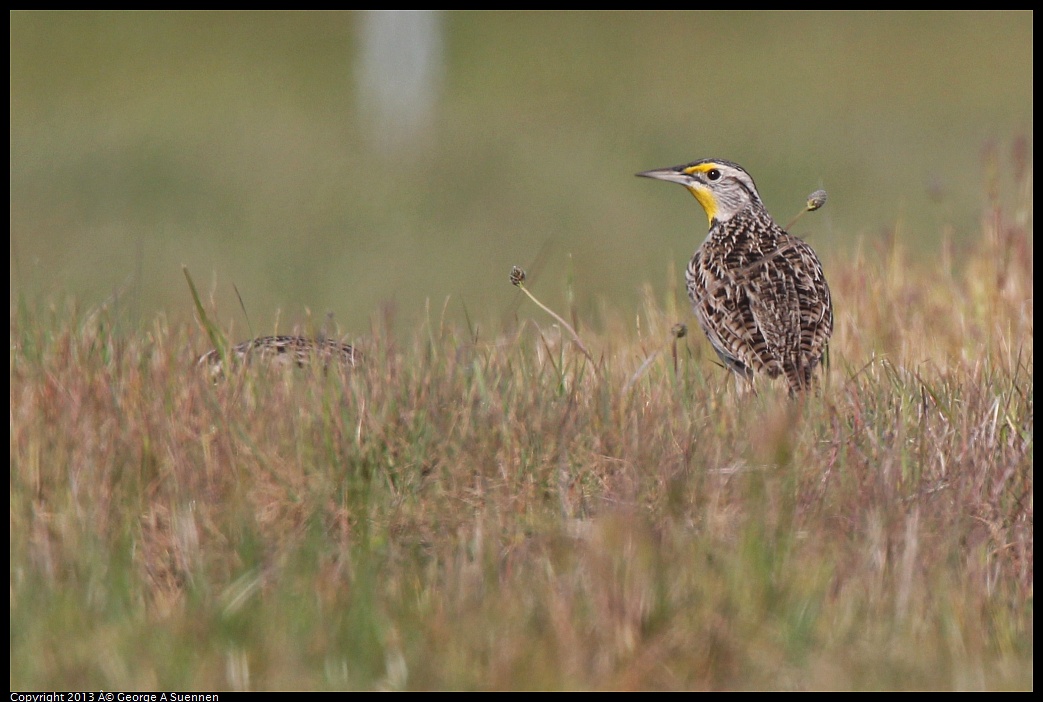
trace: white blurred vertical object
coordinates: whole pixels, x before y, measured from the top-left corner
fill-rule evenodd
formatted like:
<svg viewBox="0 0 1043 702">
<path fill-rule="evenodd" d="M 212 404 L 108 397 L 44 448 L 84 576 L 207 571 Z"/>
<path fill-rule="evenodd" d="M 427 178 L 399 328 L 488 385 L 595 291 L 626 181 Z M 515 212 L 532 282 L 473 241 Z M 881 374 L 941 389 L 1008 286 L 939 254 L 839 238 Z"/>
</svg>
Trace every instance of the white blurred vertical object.
<svg viewBox="0 0 1043 702">
<path fill-rule="evenodd" d="M 410 144 L 430 125 L 440 96 L 443 75 L 442 24 L 439 10 L 372 10 L 360 12 L 359 98 L 361 113 L 368 122 L 376 145 L 391 148 Z"/>
</svg>

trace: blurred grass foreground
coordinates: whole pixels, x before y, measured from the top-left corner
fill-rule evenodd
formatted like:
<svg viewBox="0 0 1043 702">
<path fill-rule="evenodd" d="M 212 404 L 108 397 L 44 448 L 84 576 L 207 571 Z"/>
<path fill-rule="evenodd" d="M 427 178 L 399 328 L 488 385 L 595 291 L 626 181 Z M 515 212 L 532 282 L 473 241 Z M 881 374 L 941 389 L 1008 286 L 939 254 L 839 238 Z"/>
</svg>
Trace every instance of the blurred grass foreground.
<svg viewBox="0 0 1043 702">
<path fill-rule="evenodd" d="M 787 103 L 808 124 L 841 123 L 814 136 L 796 134 L 799 120 L 750 123 L 761 91 L 734 117 L 721 90 L 712 134 L 693 134 L 703 103 L 663 94 L 692 79 L 688 58 L 663 69 L 662 49 L 694 35 L 781 43 L 815 54 L 840 40 L 861 59 L 918 29 L 932 49 L 972 35 L 982 40 L 944 65 L 972 85 L 1002 58 L 981 52 L 1000 29 L 1017 38 L 1025 15 L 451 13 L 434 19 L 443 39 L 416 51 L 442 98 L 415 106 L 420 132 L 355 123 L 367 70 L 346 60 L 345 41 L 365 55 L 354 13 L 13 13 L 10 370 L 10 685 L 12 690 L 1031 689 L 1034 682 L 1033 191 L 1031 131 L 983 135 L 974 121 L 993 119 L 988 99 L 1021 82 L 1017 75 L 992 74 L 982 96 L 957 90 L 964 107 L 946 125 L 914 94 L 945 67 L 917 63 L 885 90 L 868 75 L 825 116 L 817 82 Z M 838 317 L 821 391 L 797 403 L 772 384 L 740 397 L 691 318 L 679 273 L 706 226 L 690 197 L 634 187 L 632 172 L 711 153 L 738 158 L 740 150 L 774 213 L 784 222 L 818 186 L 829 190 L 829 204 L 796 225 L 822 254 Z M 244 366 L 215 378 L 196 362 L 210 344 L 180 273 L 183 262 L 203 289 L 202 314 L 234 342 L 252 333 L 325 330 L 327 310 L 364 361 L 351 371 Z M 910 41 L 905 53 L 862 65 L 886 73 L 924 48 Z M 400 98 L 375 86 L 367 100 L 401 115 Z M 510 284 L 511 265 L 527 268 L 526 288 L 545 310 Z M 838 52 L 830 69 L 857 72 L 852 54 Z M 726 86 L 749 74 L 715 61 Z M 887 110 L 891 97 L 927 113 Z M 330 90 L 331 74 L 358 88 Z M 531 265 L 550 238 L 545 267 Z M 419 289 L 386 295 L 407 280 Z"/>
</svg>

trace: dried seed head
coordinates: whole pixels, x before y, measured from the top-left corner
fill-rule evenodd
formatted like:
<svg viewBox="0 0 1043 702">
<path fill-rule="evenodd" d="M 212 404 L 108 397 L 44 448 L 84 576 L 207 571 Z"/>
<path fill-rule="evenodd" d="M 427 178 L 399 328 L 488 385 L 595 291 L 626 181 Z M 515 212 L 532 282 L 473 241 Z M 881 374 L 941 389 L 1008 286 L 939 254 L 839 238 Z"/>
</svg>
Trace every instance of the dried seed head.
<svg viewBox="0 0 1043 702">
<path fill-rule="evenodd" d="M 685 337 L 687 333 L 687 325 L 682 323 L 678 323 L 673 326 L 671 330 L 673 336 L 678 339 Z"/>
<path fill-rule="evenodd" d="M 512 285 L 519 286 L 525 279 L 526 275 L 524 270 L 516 266 L 513 266 L 510 273 L 510 281 Z"/>
<path fill-rule="evenodd" d="M 826 191 L 821 189 L 815 191 L 808 196 L 807 205 L 807 211 L 811 212 L 820 209 L 827 202 L 827 195 Z"/>
</svg>

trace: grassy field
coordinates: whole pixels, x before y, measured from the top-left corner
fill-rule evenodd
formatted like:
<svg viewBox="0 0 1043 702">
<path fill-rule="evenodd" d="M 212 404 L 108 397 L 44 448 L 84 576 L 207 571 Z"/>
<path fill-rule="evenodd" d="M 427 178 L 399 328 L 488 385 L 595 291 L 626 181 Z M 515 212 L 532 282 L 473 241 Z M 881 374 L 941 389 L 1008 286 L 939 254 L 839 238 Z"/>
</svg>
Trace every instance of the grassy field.
<svg viewBox="0 0 1043 702">
<path fill-rule="evenodd" d="M 433 101 L 410 130 L 378 108 L 363 66 L 375 16 L 351 12 L 11 12 L 10 471 L 10 686 L 14 689 L 1029 689 L 1033 687 L 1033 16 L 1031 12 L 858 13 L 720 12 L 452 12 L 437 16 L 426 83 Z M 812 190 L 826 188 L 830 202 L 794 227 L 821 255 L 838 316 L 822 391 L 798 403 L 772 385 L 741 397 L 693 321 L 681 282 L 683 266 L 706 232 L 703 212 L 685 192 L 632 177 L 636 172 L 712 156 L 742 162 L 780 223 L 789 220 Z M 215 382 L 195 361 L 210 347 L 182 270 L 200 287 L 206 317 L 232 341 L 269 333 L 329 333 L 358 345 L 366 361 L 350 374 L 248 369 Z M 512 265 L 527 269 L 526 289 L 577 329 L 578 340 L 509 282 Z"/>
<path fill-rule="evenodd" d="M 14 309 L 11 316 L 11 669 L 11 689 L 740 689 L 1030 689 L 1033 685 L 1033 317 L 1031 172 L 1006 185 L 1023 195 L 1015 208 L 987 207 L 974 246 L 946 246 L 932 265 L 911 263 L 897 237 L 827 269 L 839 315 L 829 371 L 819 395 L 795 402 L 776 386 L 740 397 L 697 329 L 677 340 L 670 329 L 691 320 L 675 289 L 648 292 L 639 316 L 608 320 L 605 332 L 579 331 L 591 363 L 557 324 L 527 301 L 516 325 L 494 338 L 445 322 L 435 308 L 407 342 L 397 341 L 379 315 L 357 340 L 367 360 L 350 374 L 248 369 L 215 383 L 193 363 L 208 341 L 196 325 L 156 321 L 138 336 L 116 337 L 110 310 L 65 304 Z"/>
</svg>

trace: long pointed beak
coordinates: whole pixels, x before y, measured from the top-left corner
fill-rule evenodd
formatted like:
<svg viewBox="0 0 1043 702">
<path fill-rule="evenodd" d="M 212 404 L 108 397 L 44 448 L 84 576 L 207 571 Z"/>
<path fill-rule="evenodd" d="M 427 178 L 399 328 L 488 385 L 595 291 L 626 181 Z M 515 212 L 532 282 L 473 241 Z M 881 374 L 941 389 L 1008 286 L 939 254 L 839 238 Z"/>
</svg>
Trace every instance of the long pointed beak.
<svg viewBox="0 0 1043 702">
<path fill-rule="evenodd" d="M 672 182 L 678 183 L 684 185 L 688 185 L 692 183 L 692 177 L 675 167 L 655 169 L 634 174 L 639 177 L 644 177 Z"/>
</svg>

